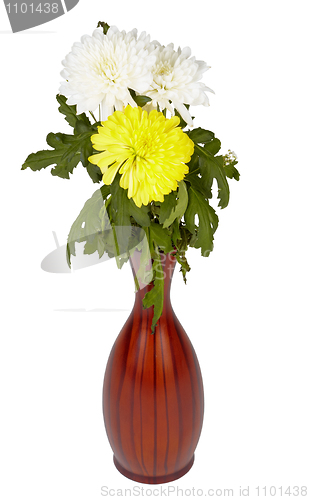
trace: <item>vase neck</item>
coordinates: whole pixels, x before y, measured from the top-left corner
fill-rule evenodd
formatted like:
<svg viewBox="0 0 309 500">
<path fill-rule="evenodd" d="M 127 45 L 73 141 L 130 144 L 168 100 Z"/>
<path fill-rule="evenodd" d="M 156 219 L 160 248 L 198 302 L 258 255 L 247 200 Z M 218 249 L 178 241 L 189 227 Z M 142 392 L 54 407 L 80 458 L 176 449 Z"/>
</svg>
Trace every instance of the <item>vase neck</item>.
<svg viewBox="0 0 309 500">
<path fill-rule="evenodd" d="M 164 280 L 164 307 L 170 306 L 170 291 L 172 278 L 176 263 L 176 259 L 172 253 L 165 254 L 160 252 L 161 263 L 162 267 L 162 272 L 159 278 Z M 143 299 L 146 293 L 153 288 L 153 284 L 151 283 L 147 285 L 144 284 L 141 279 L 138 272 L 140 268 L 141 252 L 136 250 L 130 260 L 132 270 L 135 281 L 139 288 L 136 292 L 135 302 L 142 302 Z M 146 267 L 147 272 L 152 270 L 153 261 L 150 259 Z"/>
</svg>

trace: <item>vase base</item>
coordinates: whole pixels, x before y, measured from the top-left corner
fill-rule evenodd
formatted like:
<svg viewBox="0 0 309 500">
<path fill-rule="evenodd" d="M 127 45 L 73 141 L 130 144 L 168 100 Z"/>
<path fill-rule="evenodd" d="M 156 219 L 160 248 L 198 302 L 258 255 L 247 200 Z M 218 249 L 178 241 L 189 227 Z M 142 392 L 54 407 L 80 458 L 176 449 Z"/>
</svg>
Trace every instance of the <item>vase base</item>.
<svg viewBox="0 0 309 500">
<path fill-rule="evenodd" d="M 114 463 L 117 469 L 121 474 L 134 481 L 142 483 L 151 484 L 159 484 L 173 481 L 178 479 L 187 473 L 191 468 L 194 462 L 194 454 L 191 459 L 185 467 L 180 470 L 173 473 L 167 475 L 157 476 L 145 476 L 137 474 L 127 470 L 121 466 L 115 457 L 113 457 Z"/>
</svg>

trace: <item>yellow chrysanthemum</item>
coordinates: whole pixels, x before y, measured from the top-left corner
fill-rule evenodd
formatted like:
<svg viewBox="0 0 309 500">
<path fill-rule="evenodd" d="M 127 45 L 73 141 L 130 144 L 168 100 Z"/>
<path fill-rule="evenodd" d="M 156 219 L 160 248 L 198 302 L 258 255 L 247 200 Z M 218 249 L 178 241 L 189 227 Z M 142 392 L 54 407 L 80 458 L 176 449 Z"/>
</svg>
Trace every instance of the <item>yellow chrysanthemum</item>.
<svg viewBox="0 0 309 500">
<path fill-rule="evenodd" d="M 176 116 L 168 119 L 160 112 L 154 110 L 149 113 L 139 107 L 132 108 L 129 104 L 123 112 L 115 111 L 98 129 L 98 134 L 93 135 L 91 139 L 95 149 L 102 152 L 89 157 L 90 162 L 99 166 L 103 174 L 103 182 L 108 185 L 112 183 L 118 171 L 121 175 L 120 182 L 121 187 L 128 190 L 128 197 L 133 199 L 137 206 L 146 205 L 152 201 L 163 201 L 165 195 L 178 188 L 178 182 L 182 180 L 189 169 L 185 163 L 189 162 L 194 150 L 194 142 L 178 127 L 180 119 Z"/>
</svg>

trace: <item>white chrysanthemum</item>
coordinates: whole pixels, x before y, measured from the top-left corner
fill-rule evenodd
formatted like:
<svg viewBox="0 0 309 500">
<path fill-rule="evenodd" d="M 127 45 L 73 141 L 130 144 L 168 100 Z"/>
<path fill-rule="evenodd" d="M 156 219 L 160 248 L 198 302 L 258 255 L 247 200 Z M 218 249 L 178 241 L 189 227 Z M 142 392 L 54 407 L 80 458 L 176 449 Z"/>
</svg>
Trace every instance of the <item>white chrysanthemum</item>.
<svg viewBox="0 0 309 500">
<path fill-rule="evenodd" d="M 92 36 L 85 35 L 81 38 L 81 42 L 74 43 L 71 51 L 62 62 L 64 68 L 60 74 L 65 80 L 61 85 L 59 92 L 68 98 L 68 105 L 77 105 L 77 114 L 87 111 L 94 111 L 101 105 L 101 118 L 103 122 L 115 110 L 122 110 L 125 105 L 137 106 L 127 89 L 130 88 L 141 94 L 149 87 L 152 80 L 151 69 L 155 63 L 156 57 L 154 51 L 157 44 L 150 44 L 150 36 L 143 31 L 137 39 L 137 30 L 135 29 L 127 33 L 124 31 L 120 32 L 117 27 L 113 26 L 108 29 L 106 36 L 100 29 L 95 30 Z"/>
<path fill-rule="evenodd" d="M 184 120 L 191 126 L 193 126 L 193 122 L 190 114 L 184 104 L 195 105 L 201 104 L 205 106 L 209 106 L 209 101 L 205 91 L 214 92 L 200 81 L 204 72 L 210 68 L 205 62 L 196 60 L 195 57 L 191 57 L 191 48 L 185 47 L 182 51 L 179 46 L 178 51 L 174 51 L 174 44 L 158 47 L 155 65 L 152 69 L 153 75 L 153 79 L 151 87 L 144 93 L 153 100 L 148 106 L 155 107 L 159 105 L 162 110 L 166 108 L 172 113 L 174 113 L 173 107 L 176 108 Z"/>
</svg>

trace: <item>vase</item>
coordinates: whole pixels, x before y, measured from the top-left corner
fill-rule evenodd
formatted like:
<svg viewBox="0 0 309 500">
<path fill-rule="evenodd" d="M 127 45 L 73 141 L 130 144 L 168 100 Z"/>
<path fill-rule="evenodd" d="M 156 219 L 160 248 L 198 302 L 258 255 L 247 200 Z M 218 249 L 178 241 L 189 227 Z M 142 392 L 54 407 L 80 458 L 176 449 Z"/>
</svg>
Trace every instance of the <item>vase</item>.
<svg viewBox="0 0 309 500">
<path fill-rule="evenodd" d="M 108 438 L 114 454 L 114 463 L 119 472 L 130 479 L 141 483 L 158 484 L 176 480 L 188 472 L 194 461 L 194 454 L 201 432 L 204 409 L 203 383 L 198 360 L 192 344 L 176 316 L 171 305 L 170 296 L 171 281 L 177 259 L 171 254 L 162 254 L 161 259 L 164 276 L 164 301 L 163 312 L 155 328 L 155 332 L 151 333 L 153 307 L 144 310 L 142 302 L 144 296 L 152 285 L 141 288 L 136 292 L 133 310 L 114 344 L 107 363 L 103 386 L 103 414 Z M 139 263 L 140 253 L 136 251 L 131 261 L 132 268 L 135 279 Z"/>
</svg>

